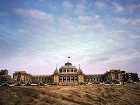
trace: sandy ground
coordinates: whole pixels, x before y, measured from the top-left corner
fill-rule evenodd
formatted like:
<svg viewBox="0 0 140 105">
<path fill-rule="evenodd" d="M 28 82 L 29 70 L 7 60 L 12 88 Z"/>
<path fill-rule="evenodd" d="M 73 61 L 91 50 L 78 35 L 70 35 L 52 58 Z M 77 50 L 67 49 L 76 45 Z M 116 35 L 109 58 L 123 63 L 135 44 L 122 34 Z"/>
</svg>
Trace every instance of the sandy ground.
<svg viewBox="0 0 140 105">
<path fill-rule="evenodd" d="M 98 85 L 100 84 L 89 85 L 69 86 L 36 86 L 16 87 L 0 87 L 0 105 L 140 105 L 140 83 L 136 83 L 138 84 L 134 84 L 116 85 Z"/>
</svg>

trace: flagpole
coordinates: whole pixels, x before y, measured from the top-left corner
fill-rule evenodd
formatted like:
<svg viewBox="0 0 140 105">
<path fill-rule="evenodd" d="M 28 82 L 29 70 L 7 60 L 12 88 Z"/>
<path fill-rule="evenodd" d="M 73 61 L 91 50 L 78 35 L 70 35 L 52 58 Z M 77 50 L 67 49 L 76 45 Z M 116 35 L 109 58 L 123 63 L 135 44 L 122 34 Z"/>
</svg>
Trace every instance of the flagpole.
<svg viewBox="0 0 140 105">
<path fill-rule="evenodd" d="M 68 61 L 69 63 L 70 56 L 68 56 Z"/>
</svg>

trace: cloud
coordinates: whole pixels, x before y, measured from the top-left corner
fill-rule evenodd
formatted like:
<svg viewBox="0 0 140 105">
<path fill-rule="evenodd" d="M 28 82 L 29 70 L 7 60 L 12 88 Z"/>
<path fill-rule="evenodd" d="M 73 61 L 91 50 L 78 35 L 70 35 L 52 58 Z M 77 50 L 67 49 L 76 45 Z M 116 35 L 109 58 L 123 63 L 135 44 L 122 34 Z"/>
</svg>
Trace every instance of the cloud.
<svg viewBox="0 0 140 105">
<path fill-rule="evenodd" d="M 136 19 L 133 19 L 131 22 L 132 25 L 135 25 L 140 26 L 140 18 Z"/>
<path fill-rule="evenodd" d="M 102 19 L 100 19 L 100 15 L 94 14 L 96 15 L 91 16 L 87 15 L 79 15 L 78 19 L 81 23 L 90 24 L 94 22 L 98 22 Z"/>
<path fill-rule="evenodd" d="M 86 63 L 88 66 L 90 66 L 86 68 L 97 70 L 101 71 L 100 72 L 109 69 L 107 70 L 112 69 L 120 69 L 128 71 L 126 70 L 128 70 L 132 72 L 135 71 L 135 72 L 138 71 L 138 67 L 139 67 L 138 63 L 137 63 L 139 60 L 139 56 L 140 58 L 139 52 L 140 50 L 137 49 L 140 49 L 138 43 L 140 43 L 140 42 L 138 42 L 136 42 L 129 38 L 128 39 L 126 38 L 121 41 L 115 39 L 121 38 L 120 37 L 122 36 L 113 37 L 112 35 L 112 41 L 108 42 L 107 43 L 103 42 L 104 44 L 102 47 L 101 45 L 99 49 L 101 48 L 104 50 L 101 52 L 96 54 L 94 53 L 88 56 L 88 61 L 87 59 Z M 124 34 L 124 36 L 126 35 L 128 34 Z M 105 39 L 108 40 L 108 39 L 109 38 Z M 136 59 L 137 62 L 135 62 Z M 92 64 L 90 65 L 87 64 Z M 92 52 L 94 52 L 93 50 Z"/>
<path fill-rule="evenodd" d="M 103 9 L 107 7 L 107 4 L 105 2 L 101 1 L 96 1 L 95 4 L 95 8 L 98 9 Z"/>
<path fill-rule="evenodd" d="M 111 31 L 110 34 L 114 36 L 113 37 L 115 36 L 120 37 L 123 35 L 125 35 L 127 33 L 123 30 L 114 30 L 116 31 Z"/>
<path fill-rule="evenodd" d="M 0 38 L 0 44 L 2 44 L 6 42 L 8 41 L 4 38 L 2 37 L 0 37 Z"/>
<path fill-rule="evenodd" d="M 117 17 L 113 18 L 113 21 L 117 24 L 121 26 L 122 25 L 126 25 L 139 26 L 140 24 L 140 18 L 128 18 L 120 17 Z"/>
<path fill-rule="evenodd" d="M 86 35 L 86 32 L 93 32 L 95 34 L 96 32 L 96 35 L 99 34 L 101 35 L 102 34 L 106 31 L 106 25 L 105 24 L 101 22 L 97 22 L 95 23 L 91 21 L 91 24 L 89 21 L 89 24 L 84 23 L 86 24 L 81 24 L 77 26 L 77 30 L 80 32 L 85 32 Z"/>
<path fill-rule="evenodd" d="M 135 4 L 133 3 L 130 4 L 126 6 L 127 11 L 131 13 L 135 12 L 139 13 L 140 5 L 140 3 Z"/>
<path fill-rule="evenodd" d="M 93 62 L 91 63 L 96 64 L 104 62 L 107 62 L 111 59 L 109 57 L 103 56 L 99 56 L 97 57 L 98 56 L 94 57 L 94 58 L 95 59 L 91 58 L 86 62 L 91 62 L 89 63 Z"/>
<path fill-rule="evenodd" d="M 74 31 L 76 27 L 76 23 L 69 18 L 64 17 L 60 17 L 58 20 L 58 25 L 62 26 L 60 27 L 66 29 L 68 31 Z"/>
<path fill-rule="evenodd" d="M 101 33 L 106 31 L 106 25 L 100 22 L 101 23 L 99 23 L 92 25 L 93 30 L 98 33 L 99 32 L 100 33 L 101 31 Z"/>
<path fill-rule="evenodd" d="M 54 18 L 52 14 L 41 11 L 40 11 L 36 9 L 21 9 L 17 8 L 19 9 L 15 9 L 15 12 L 20 15 L 23 16 L 28 17 L 26 18 L 30 18 L 42 20 L 47 20 L 49 22 L 53 22 Z"/>
<path fill-rule="evenodd" d="M 129 19 L 124 18 L 120 17 L 122 18 L 115 18 L 115 21 L 117 24 L 124 25 L 128 24 L 130 21 Z"/>
<path fill-rule="evenodd" d="M 86 34 L 89 32 L 101 33 L 106 31 L 106 27 L 105 23 L 103 23 L 100 17 L 100 15 L 96 14 L 93 15 L 93 16 L 81 14 L 77 17 L 73 18 L 62 16 L 64 17 L 58 17 L 57 20 L 58 20 L 57 24 L 59 28 L 59 29 L 63 29 L 63 32 L 65 28 L 67 31 L 68 32 L 72 34 L 75 33 L 80 34 L 78 33 L 83 34 L 83 33 Z"/>
<path fill-rule="evenodd" d="M 110 38 L 112 38 L 113 40 L 113 38 L 117 40 L 127 40 L 125 39 L 130 40 L 135 40 L 135 44 L 136 42 L 135 38 L 136 39 L 139 39 L 140 37 L 138 32 L 136 31 L 137 32 L 133 31 L 129 30 L 130 31 L 120 30 L 115 30 L 108 33 L 109 35 L 110 33 Z"/>
<path fill-rule="evenodd" d="M 98 15 L 93 16 L 83 15 L 78 15 L 80 16 L 76 18 L 77 21 L 74 20 L 70 18 L 66 17 L 62 17 L 58 18 L 58 23 L 56 23 L 60 25 L 58 26 L 62 26 L 58 28 L 62 28 L 65 29 L 70 33 L 78 33 L 83 34 L 83 32 L 87 34 L 87 32 L 89 32 L 102 33 L 106 31 L 106 26 L 103 22 L 99 22 L 102 20 L 100 20 L 100 16 Z"/>
<path fill-rule="evenodd" d="M 72 9 L 73 8 L 73 4 L 69 1 L 64 1 L 62 4 L 65 9 Z"/>
<path fill-rule="evenodd" d="M 112 8 L 113 8 L 115 12 L 119 13 L 120 12 L 124 12 L 125 10 L 125 9 L 121 4 L 114 2 L 112 2 Z"/>
<path fill-rule="evenodd" d="M 81 14 L 85 14 L 86 8 L 86 4 L 82 2 L 81 3 L 77 3 L 75 6 L 75 13 L 79 15 Z"/>
</svg>

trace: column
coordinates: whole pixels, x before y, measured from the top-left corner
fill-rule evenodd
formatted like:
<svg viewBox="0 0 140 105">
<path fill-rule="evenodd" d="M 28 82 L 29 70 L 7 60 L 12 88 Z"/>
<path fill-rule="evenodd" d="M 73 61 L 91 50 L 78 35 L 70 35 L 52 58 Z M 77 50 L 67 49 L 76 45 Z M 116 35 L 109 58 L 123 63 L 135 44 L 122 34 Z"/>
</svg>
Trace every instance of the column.
<svg viewBox="0 0 140 105">
<path fill-rule="evenodd" d="M 63 82 L 63 75 L 62 77 L 62 84 Z"/>
<path fill-rule="evenodd" d="M 71 82 L 71 75 L 70 77 L 70 84 Z"/>
<path fill-rule="evenodd" d="M 67 82 L 67 75 L 66 77 L 66 84 Z M 67 68 L 66 71 L 67 73 Z"/>
</svg>

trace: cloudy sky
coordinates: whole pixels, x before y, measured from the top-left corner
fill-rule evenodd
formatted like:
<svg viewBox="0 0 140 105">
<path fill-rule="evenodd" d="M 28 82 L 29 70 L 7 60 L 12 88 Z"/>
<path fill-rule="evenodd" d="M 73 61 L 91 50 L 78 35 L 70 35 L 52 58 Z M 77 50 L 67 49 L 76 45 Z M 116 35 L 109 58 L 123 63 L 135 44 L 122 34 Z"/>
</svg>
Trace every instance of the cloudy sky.
<svg viewBox="0 0 140 105">
<path fill-rule="evenodd" d="M 82 69 L 85 74 L 99 74 L 111 69 L 119 69 L 124 70 L 128 72 L 136 72 L 140 74 L 140 0 L 0 0 L 0 69 L 8 69 L 11 75 L 14 71 L 25 70 L 29 73 L 34 74 L 52 74 L 55 68 L 63 65 L 69 59 L 66 57 L 70 56 L 69 61 L 73 63 L 77 68 L 80 63 Z"/>
</svg>

